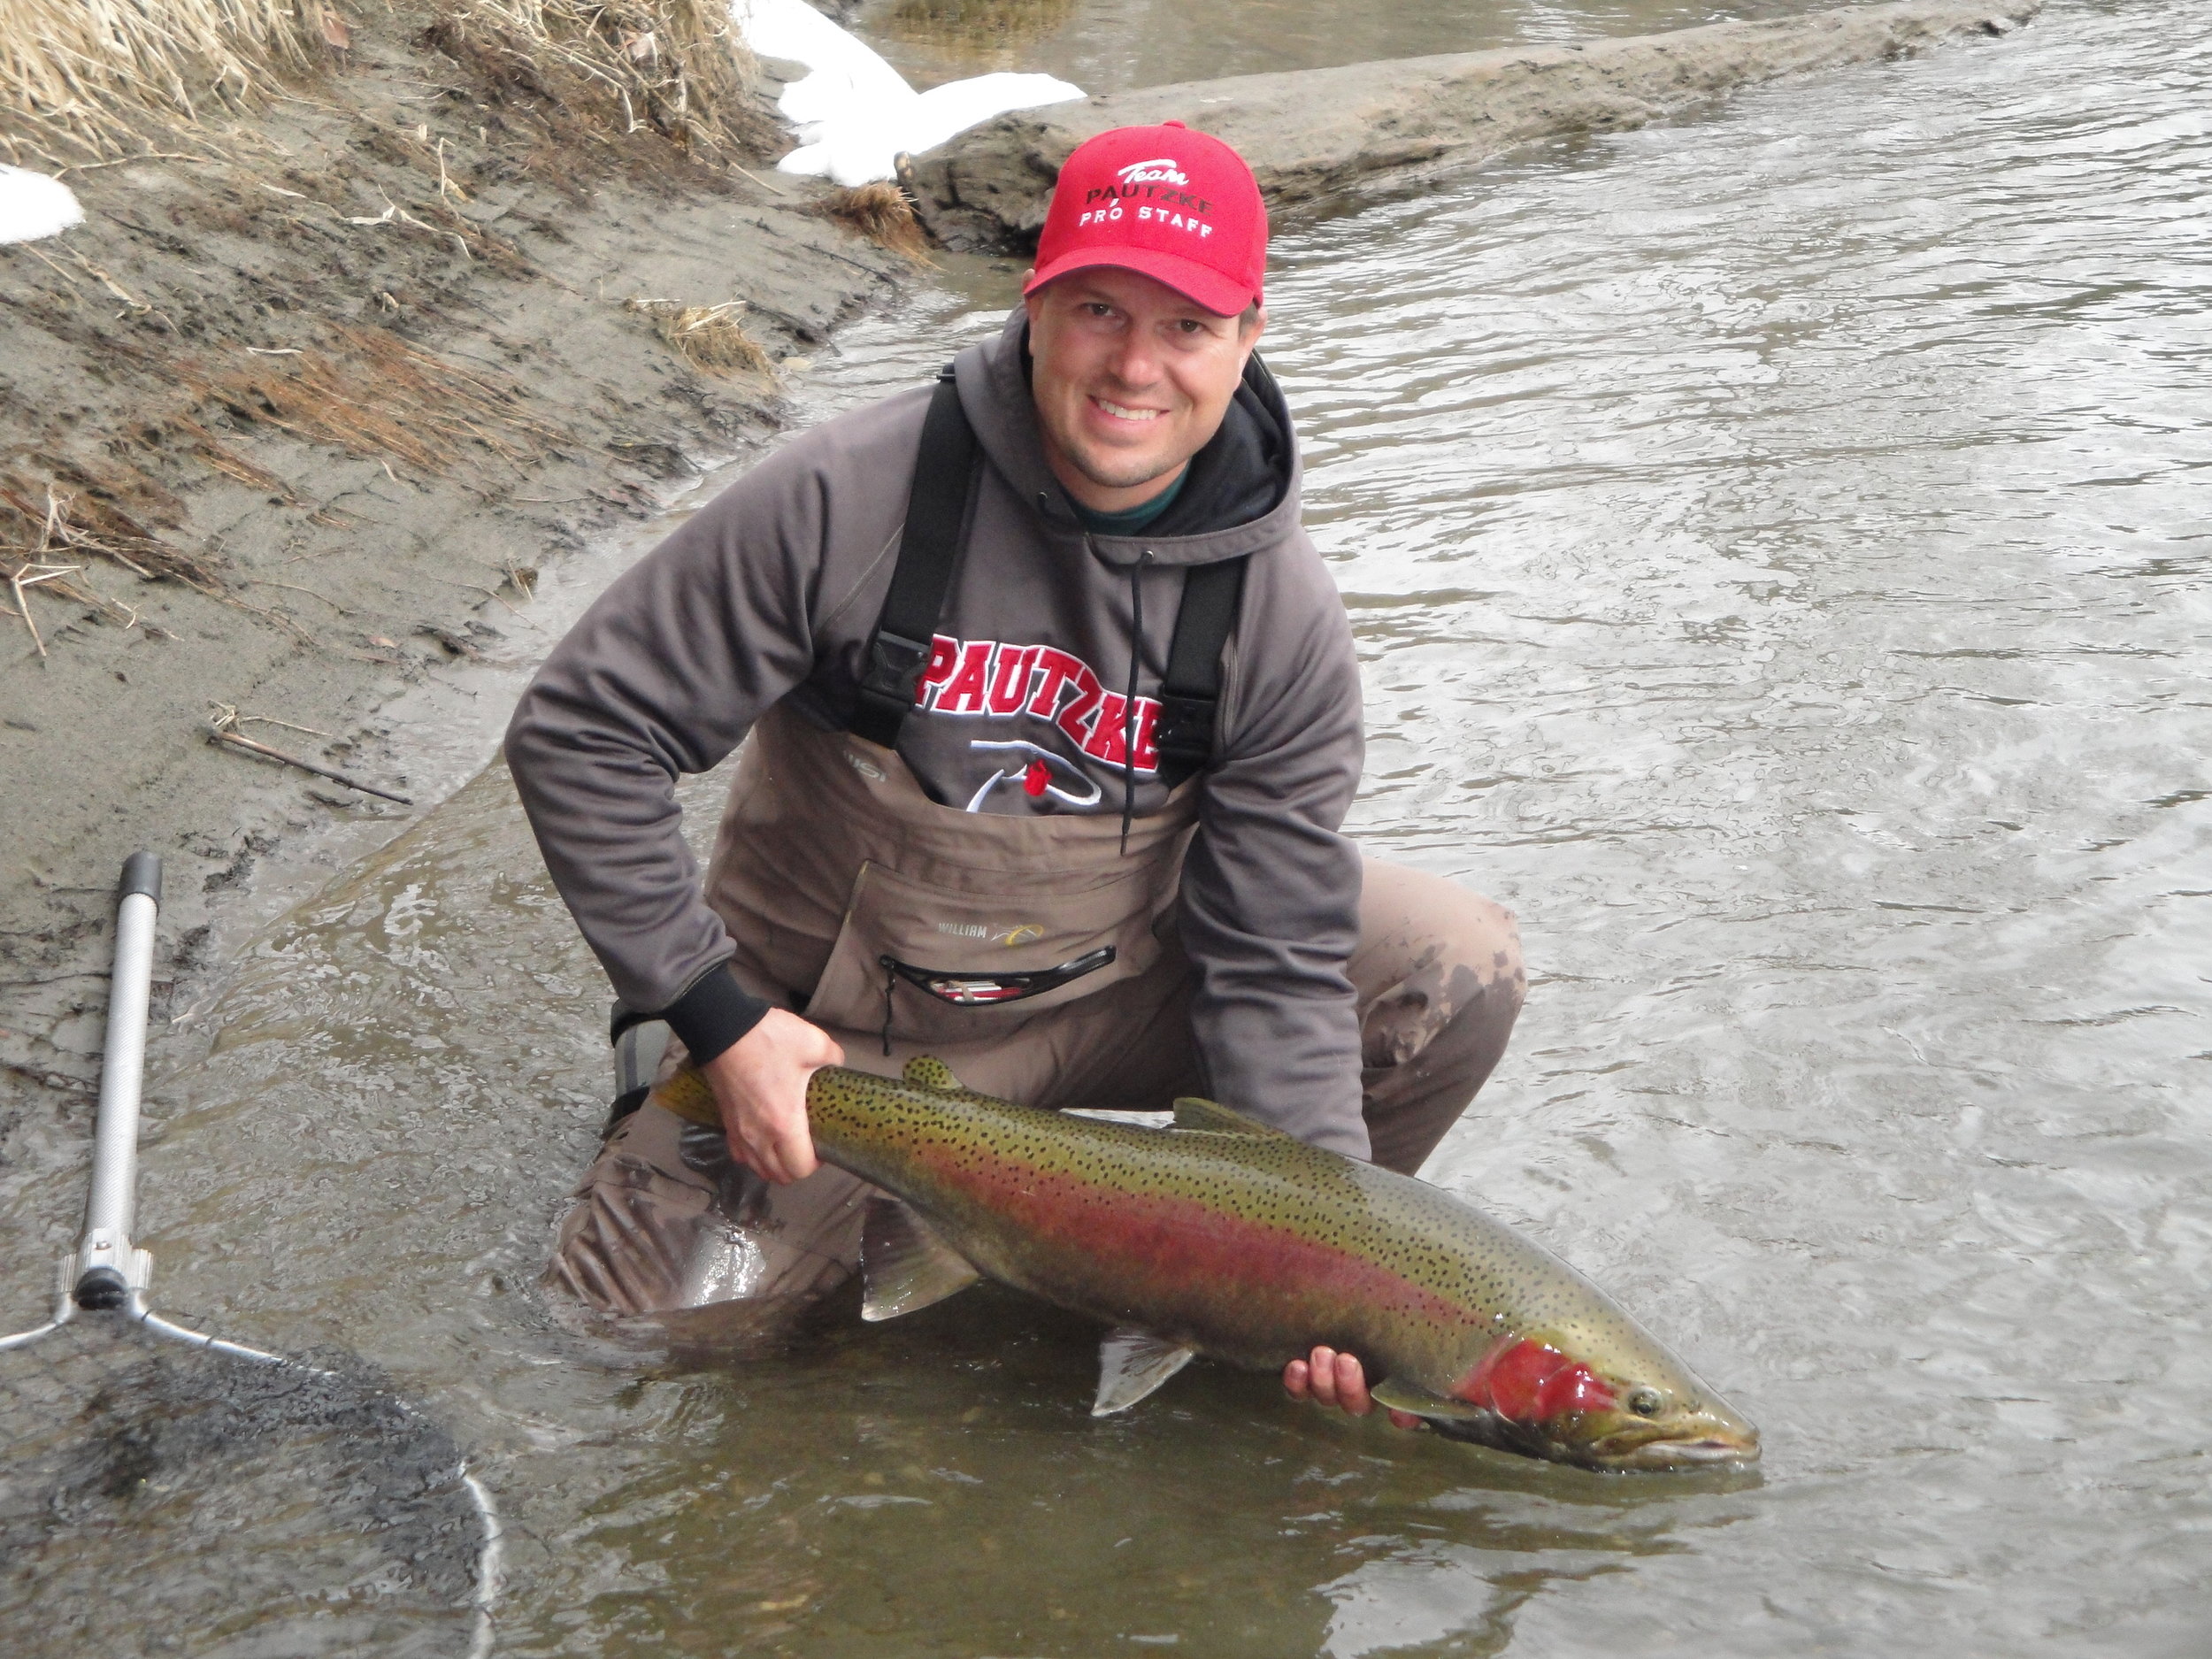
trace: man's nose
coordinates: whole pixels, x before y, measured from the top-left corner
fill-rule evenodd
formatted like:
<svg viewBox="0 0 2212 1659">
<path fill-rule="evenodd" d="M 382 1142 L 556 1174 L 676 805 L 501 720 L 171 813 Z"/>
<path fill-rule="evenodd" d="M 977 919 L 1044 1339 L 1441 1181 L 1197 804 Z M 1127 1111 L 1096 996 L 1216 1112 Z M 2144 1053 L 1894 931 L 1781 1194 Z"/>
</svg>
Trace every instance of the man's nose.
<svg viewBox="0 0 2212 1659">
<path fill-rule="evenodd" d="M 1156 344 L 1143 330 L 1133 330 L 1118 343 L 1109 365 L 1120 383 L 1134 388 L 1147 387 L 1155 383 L 1160 376 L 1160 365 Z"/>
</svg>

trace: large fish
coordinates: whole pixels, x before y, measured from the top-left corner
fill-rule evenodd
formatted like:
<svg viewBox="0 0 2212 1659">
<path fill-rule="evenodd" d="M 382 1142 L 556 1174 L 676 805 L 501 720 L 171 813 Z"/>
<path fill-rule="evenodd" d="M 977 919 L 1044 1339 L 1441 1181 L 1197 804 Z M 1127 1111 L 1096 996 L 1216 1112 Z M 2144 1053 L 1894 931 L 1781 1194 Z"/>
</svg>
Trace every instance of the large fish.
<svg viewBox="0 0 2212 1659">
<path fill-rule="evenodd" d="M 879 1187 L 863 1224 L 864 1317 L 880 1320 L 928 1306 L 986 1276 L 1109 1324 L 1094 1414 L 1133 1406 L 1199 1354 L 1251 1369 L 1277 1370 L 1322 1343 L 1360 1356 L 1379 1403 L 1422 1417 L 1445 1434 L 1522 1454 L 1603 1470 L 1668 1470 L 1755 1461 L 1757 1431 L 1573 1269 L 1440 1188 L 1304 1144 L 1210 1101 L 1179 1100 L 1172 1129 L 1125 1125 L 1023 1106 L 962 1088 L 940 1061 L 913 1060 L 900 1081 L 834 1066 L 814 1073 L 806 1097 L 818 1155 Z M 720 1122 L 704 1079 L 688 1069 L 657 1089 L 656 1102 L 695 1121 Z"/>
</svg>

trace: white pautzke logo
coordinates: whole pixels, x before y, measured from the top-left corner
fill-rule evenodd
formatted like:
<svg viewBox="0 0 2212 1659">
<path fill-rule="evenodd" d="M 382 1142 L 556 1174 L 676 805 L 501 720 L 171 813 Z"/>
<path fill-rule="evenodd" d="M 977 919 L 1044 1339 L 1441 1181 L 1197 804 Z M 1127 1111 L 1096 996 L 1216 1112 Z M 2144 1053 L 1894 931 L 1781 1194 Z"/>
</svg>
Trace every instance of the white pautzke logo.
<svg viewBox="0 0 2212 1659">
<path fill-rule="evenodd" d="M 1163 182 L 1179 186 L 1187 186 L 1190 180 L 1171 157 L 1136 163 L 1118 170 L 1118 176 L 1125 183 Z"/>
</svg>

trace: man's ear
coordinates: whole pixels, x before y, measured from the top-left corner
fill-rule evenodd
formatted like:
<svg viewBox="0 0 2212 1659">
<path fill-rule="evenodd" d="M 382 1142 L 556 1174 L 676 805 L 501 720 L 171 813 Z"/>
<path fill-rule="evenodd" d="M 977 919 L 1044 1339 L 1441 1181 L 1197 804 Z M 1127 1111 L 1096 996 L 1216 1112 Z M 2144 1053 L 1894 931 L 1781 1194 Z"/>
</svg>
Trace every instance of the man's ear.
<svg viewBox="0 0 2212 1659">
<path fill-rule="evenodd" d="M 1238 345 L 1247 362 L 1256 348 L 1265 329 L 1268 313 L 1263 303 L 1251 309 L 1239 318 Z"/>
</svg>

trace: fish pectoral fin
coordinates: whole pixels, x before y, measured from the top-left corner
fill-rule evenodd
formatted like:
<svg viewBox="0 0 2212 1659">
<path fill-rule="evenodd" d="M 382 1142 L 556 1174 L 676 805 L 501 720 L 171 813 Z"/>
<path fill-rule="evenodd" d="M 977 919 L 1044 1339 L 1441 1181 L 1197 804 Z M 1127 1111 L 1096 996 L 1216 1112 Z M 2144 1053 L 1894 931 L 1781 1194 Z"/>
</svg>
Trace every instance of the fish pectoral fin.
<svg viewBox="0 0 2212 1659">
<path fill-rule="evenodd" d="M 1194 1349 L 1133 1328 L 1121 1327 L 1111 1331 L 1101 1345 L 1101 1380 L 1092 1410 L 1093 1417 L 1110 1415 L 1131 1408 L 1160 1387 L 1194 1357 Z"/>
<path fill-rule="evenodd" d="M 1486 1408 L 1432 1394 L 1410 1383 L 1394 1378 L 1371 1386 L 1370 1393 L 1373 1400 L 1387 1408 L 1425 1417 L 1463 1420 L 1492 1415 Z"/>
<path fill-rule="evenodd" d="M 946 1063 L 935 1056 L 918 1056 L 909 1060 L 902 1069 L 902 1080 L 913 1085 L 944 1091 L 965 1092 Z"/>
<path fill-rule="evenodd" d="M 1285 1132 L 1263 1123 L 1229 1107 L 1200 1097 L 1179 1097 L 1173 1103 L 1175 1126 L 1180 1129 L 1212 1133 L 1291 1139 Z"/>
<path fill-rule="evenodd" d="M 704 1076 L 694 1066 L 687 1064 L 670 1079 L 654 1087 L 648 1098 L 649 1103 L 657 1105 L 684 1119 L 714 1128 L 724 1126 L 719 1107 Z"/>
<path fill-rule="evenodd" d="M 885 1320 L 920 1310 L 951 1296 L 976 1282 L 982 1275 L 964 1257 L 940 1237 L 918 1213 L 899 1200 L 878 1194 L 867 1202 L 863 1221 L 862 1266 L 864 1287 L 862 1317 L 872 1322 Z"/>
</svg>

